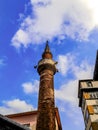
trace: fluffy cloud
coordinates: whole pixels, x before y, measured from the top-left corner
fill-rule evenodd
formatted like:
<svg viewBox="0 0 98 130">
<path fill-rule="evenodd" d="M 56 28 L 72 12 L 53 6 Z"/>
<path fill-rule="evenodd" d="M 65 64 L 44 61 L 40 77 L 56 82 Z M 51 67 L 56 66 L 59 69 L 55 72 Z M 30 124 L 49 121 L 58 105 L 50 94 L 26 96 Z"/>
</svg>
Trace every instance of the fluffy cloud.
<svg viewBox="0 0 98 130">
<path fill-rule="evenodd" d="M 80 122 L 83 122 L 83 119 L 81 117 L 81 112 L 78 106 L 78 80 L 81 79 L 87 79 L 92 78 L 93 66 L 88 64 L 88 62 L 84 60 L 85 61 L 82 61 L 79 65 L 79 63 L 77 64 L 75 60 L 77 58 L 74 56 L 71 55 L 73 54 L 65 54 L 67 55 L 62 55 L 58 56 L 59 60 L 59 62 L 61 61 L 63 62 L 59 64 L 59 69 L 62 71 L 60 71 L 63 76 L 67 74 L 68 75 L 69 70 L 70 72 L 70 73 L 73 77 L 73 79 L 70 79 L 62 85 L 61 85 L 59 89 L 55 89 L 55 91 L 56 101 L 58 105 L 60 110 L 63 114 L 64 115 L 66 116 L 66 114 L 75 125 L 80 126 Z"/>
<path fill-rule="evenodd" d="M 32 105 L 27 103 L 26 102 L 26 101 L 18 99 L 13 99 L 15 100 L 3 101 L 3 106 L 0 106 L 0 113 L 5 115 L 6 114 L 10 114 L 18 112 L 30 111 L 32 109 L 33 110 L 34 109 Z"/>
<path fill-rule="evenodd" d="M 31 82 L 27 82 L 22 84 L 23 89 L 26 94 L 29 94 L 38 92 L 39 82 L 40 81 L 35 80 L 33 84 Z"/>
<path fill-rule="evenodd" d="M 93 70 L 94 66 L 89 64 L 89 63 L 86 62 L 88 61 L 82 61 L 82 62 L 79 66 L 75 66 L 75 64 L 72 68 L 72 70 L 77 80 L 80 79 L 89 79 L 93 77 Z"/>
<path fill-rule="evenodd" d="M 81 118 L 82 116 L 81 109 L 80 111 L 79 107 L 73 104 L 66 103 L 62 102 L 59 102 L 59 109 L 61 114 L 62 112 L 64 118 L 65 117 L 70 117 L 68 118 L 67 119 L 69 123 L 71 121 L 73 125 L 74 123 L 75 127 L 80 127 L 81 126 L 84 130 L 84 125 L 83 118 Z"/>
<path fill-rule="evenodd" d="M 78 79 L 87 78 L 91 78 L 92 76 L 93 68 L 95 68 L 91 65 L 85 60 L 84 60 L 79 63 L 77 63 L 77 58 L 78 60 L 77 55 L 78 54 L 73 53 L 75 54 L 69 53 L 68 53 L 64 55 L 58 55 L 58 61 L 57 59 L 58 63 L 58 66 L 57 67 L 60 73 L 64 76 L 66 76 L 68 72 L 71 72 L 77 80 Z"/>
<path fill-rule="evenodd" d="M 98 1 L 96 0 L 93 3 L 93 0 L 72 0 L 74 1 L 68 0 L 70 1 L 64 0 L 31 0 L 32 12 L 25 18 L 21 24 L 19 29 L 13 37 L 12 40 L 12 44 L 17 48 L 23 45 L 26 47 L 30 44 L 38 44 L 42 42 L 45 42 L 46 39 L 52 40 L 55 37 L 61 37 L 66 38 L 66 36 L 70 37 L 74 39 L 83 40 L 88 40 L 88 38 L 91 32 L 98 24 Z"/>
<path fill-rule="evenodd" d="M 70 73 L 73 77 L 74 78 L 70 80 L 66 83 L 61 86 L 60 89 L 56 90 L 55 89 L 56 97 L 56 98 L 63 101 L 68 101 L 66 102 L 77 104 L 77 97 L 78 93 L 77 95 L 78 89 L 78 80 L 81 79 L 88 79 L 94 77 L 92 76 L 93 68 L 95 68 L 86 61 L 86 60 L 80 62 L 82 63 L 77 63 L 75 59 L 76 59 L 76 58 L 75 54 L 73 57 L 73 55 L 69 53 L 65 55 L 59 55 L 58 58 L 59 63 L 58 66 L 59 69 L 61 74 L 64 76 L 64 75 L 68 75 L 69 70 L 70 72 Z"/>
<path fill-rule="evenodd" d="M 66 74 L 72 65 L 74 60 L 74 56 L 71 56 L 73 55 L 69 53 L 65 55 L 59 55 L 58 57 L 58 61 L 57 59 L 58 63 L 57 67 L 59 71 L 62 75 L 66 75 Z"/>
<path fill-rule="evenodd" d="M 56 90 L 55 89 L 56 98 L 62 101 L 73 103 L 77 104 L 75 103 L 77 103 L 77 91 L 78 81 L 76 80 L 72 80 L 67 83 L 61 86 L 60 89 Z"/>
</svg>

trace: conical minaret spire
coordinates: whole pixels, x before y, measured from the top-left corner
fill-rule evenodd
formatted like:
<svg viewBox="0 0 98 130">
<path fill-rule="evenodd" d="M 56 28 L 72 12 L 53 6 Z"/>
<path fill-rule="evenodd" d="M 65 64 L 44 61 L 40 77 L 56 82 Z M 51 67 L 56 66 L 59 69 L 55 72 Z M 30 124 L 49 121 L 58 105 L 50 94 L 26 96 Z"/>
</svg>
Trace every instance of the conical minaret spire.
<svg viewBox="0 0 98 130">
<path fill-rule="evenodd" d="M 52 59 L 53 56 L 50 50 L 49 45 L 47 40 L 46 45 L 46 46 L 42 55 L 42 58 L 45 59 L 45 58 L 48 59 Z"/>
<path fill-rule="evenodd" d="M 52 54 L 49 47 L 48 42 L 46 42 L 46 46 L 42 55 L 42 59 L 38 62 L 37 69 L 38 72 L 40 76 L 40 84 L 39 91 L 38 108 L 38 114 L 36 130 L 56 130 L 55 113 L 55 109 L 54 92 L 54 74 L 55 74 L 57 70 L 55 65 L 55 61 L 52 58 Z"/>
<path fill-rule="evenodd" d="M 48 52 L 50 52 L 50 50 L 49 45 L 47 40 L 45 50 L 46 54 Z"/>
</svg>

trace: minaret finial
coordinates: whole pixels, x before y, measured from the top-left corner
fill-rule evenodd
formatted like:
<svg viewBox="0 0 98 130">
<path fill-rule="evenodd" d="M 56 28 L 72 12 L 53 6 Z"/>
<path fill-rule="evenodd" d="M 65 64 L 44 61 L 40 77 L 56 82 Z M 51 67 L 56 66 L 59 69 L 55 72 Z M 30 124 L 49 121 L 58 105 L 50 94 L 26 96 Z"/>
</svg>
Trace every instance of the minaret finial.
<svg viewBox="0 0 98 130">
<path fill-rule="evenodd" d="M 50 52 L 49 44 L 48 43 L 50 42 L 46 41 L 45 53 L 46 52 Z"/>
<path fill-rule="evenodd" d="M 42 58 L 45 59 L 45 58 L 52 59 L 52 54 L 49 47 L 48 41 L 46 41 L 46 44 L 45 49 L 42 55 Z"/>
</svg>

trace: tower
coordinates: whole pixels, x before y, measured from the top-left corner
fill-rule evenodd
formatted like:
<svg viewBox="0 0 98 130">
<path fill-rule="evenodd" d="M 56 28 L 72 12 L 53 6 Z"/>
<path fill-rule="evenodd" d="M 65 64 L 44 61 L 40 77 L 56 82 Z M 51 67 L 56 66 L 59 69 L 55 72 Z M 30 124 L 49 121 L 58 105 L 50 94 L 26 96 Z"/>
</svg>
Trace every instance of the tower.
<svg viewBox="0 0 98 130">
<path fill-rule="evenodd" d="M 81 80 L 79 82 L 78 96 L 79 100 L 79 106 L 81 107 L 84 119 L 85 125 L 85 130 L 98 130 L 98 50 L 97 52 L 96 61 L 94 73 L 93 79 Z"/>
<path fill-rule="evenodd" d="M 57 71 L 56 66 L 57 61 L 56 63 L 53 59 L 53 56 L 51 52 L 47 41 L 45 49 L 42 55 L 42 59 L 38 62 L 37 69 L 38 72 L 40 76 L 39 94 L 38 105 L 38 112 L 37 123 L 36 130 L 56 130 L 55 113 L 55 109 L 54 92 L 54 75 Z"/>
</svg>

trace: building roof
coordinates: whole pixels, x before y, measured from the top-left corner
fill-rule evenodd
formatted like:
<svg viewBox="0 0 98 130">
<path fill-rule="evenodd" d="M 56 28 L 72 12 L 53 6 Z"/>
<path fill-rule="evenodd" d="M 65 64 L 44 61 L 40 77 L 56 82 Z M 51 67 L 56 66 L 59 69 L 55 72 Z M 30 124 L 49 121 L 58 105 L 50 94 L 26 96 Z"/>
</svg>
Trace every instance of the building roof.
<svg viewBox="0 0 98 130">
<path fill-rule="evenodd" d="M 24 126 L 20 125 L 20 124 L 15 122 L 7 117 L 4 116 L 0 114 L 0 130 L 30 130 L 30 129 Z"/>
<path fill-rule="evenodd" d="M 20 113 L 10 114 L 5 116 L 9 118 L 13 117 L 17 117 L 29 115 L 33 115 L 36 114 L 37 116 L 37 110 L 33 111 L 29 111 Z"/>
</svg>

